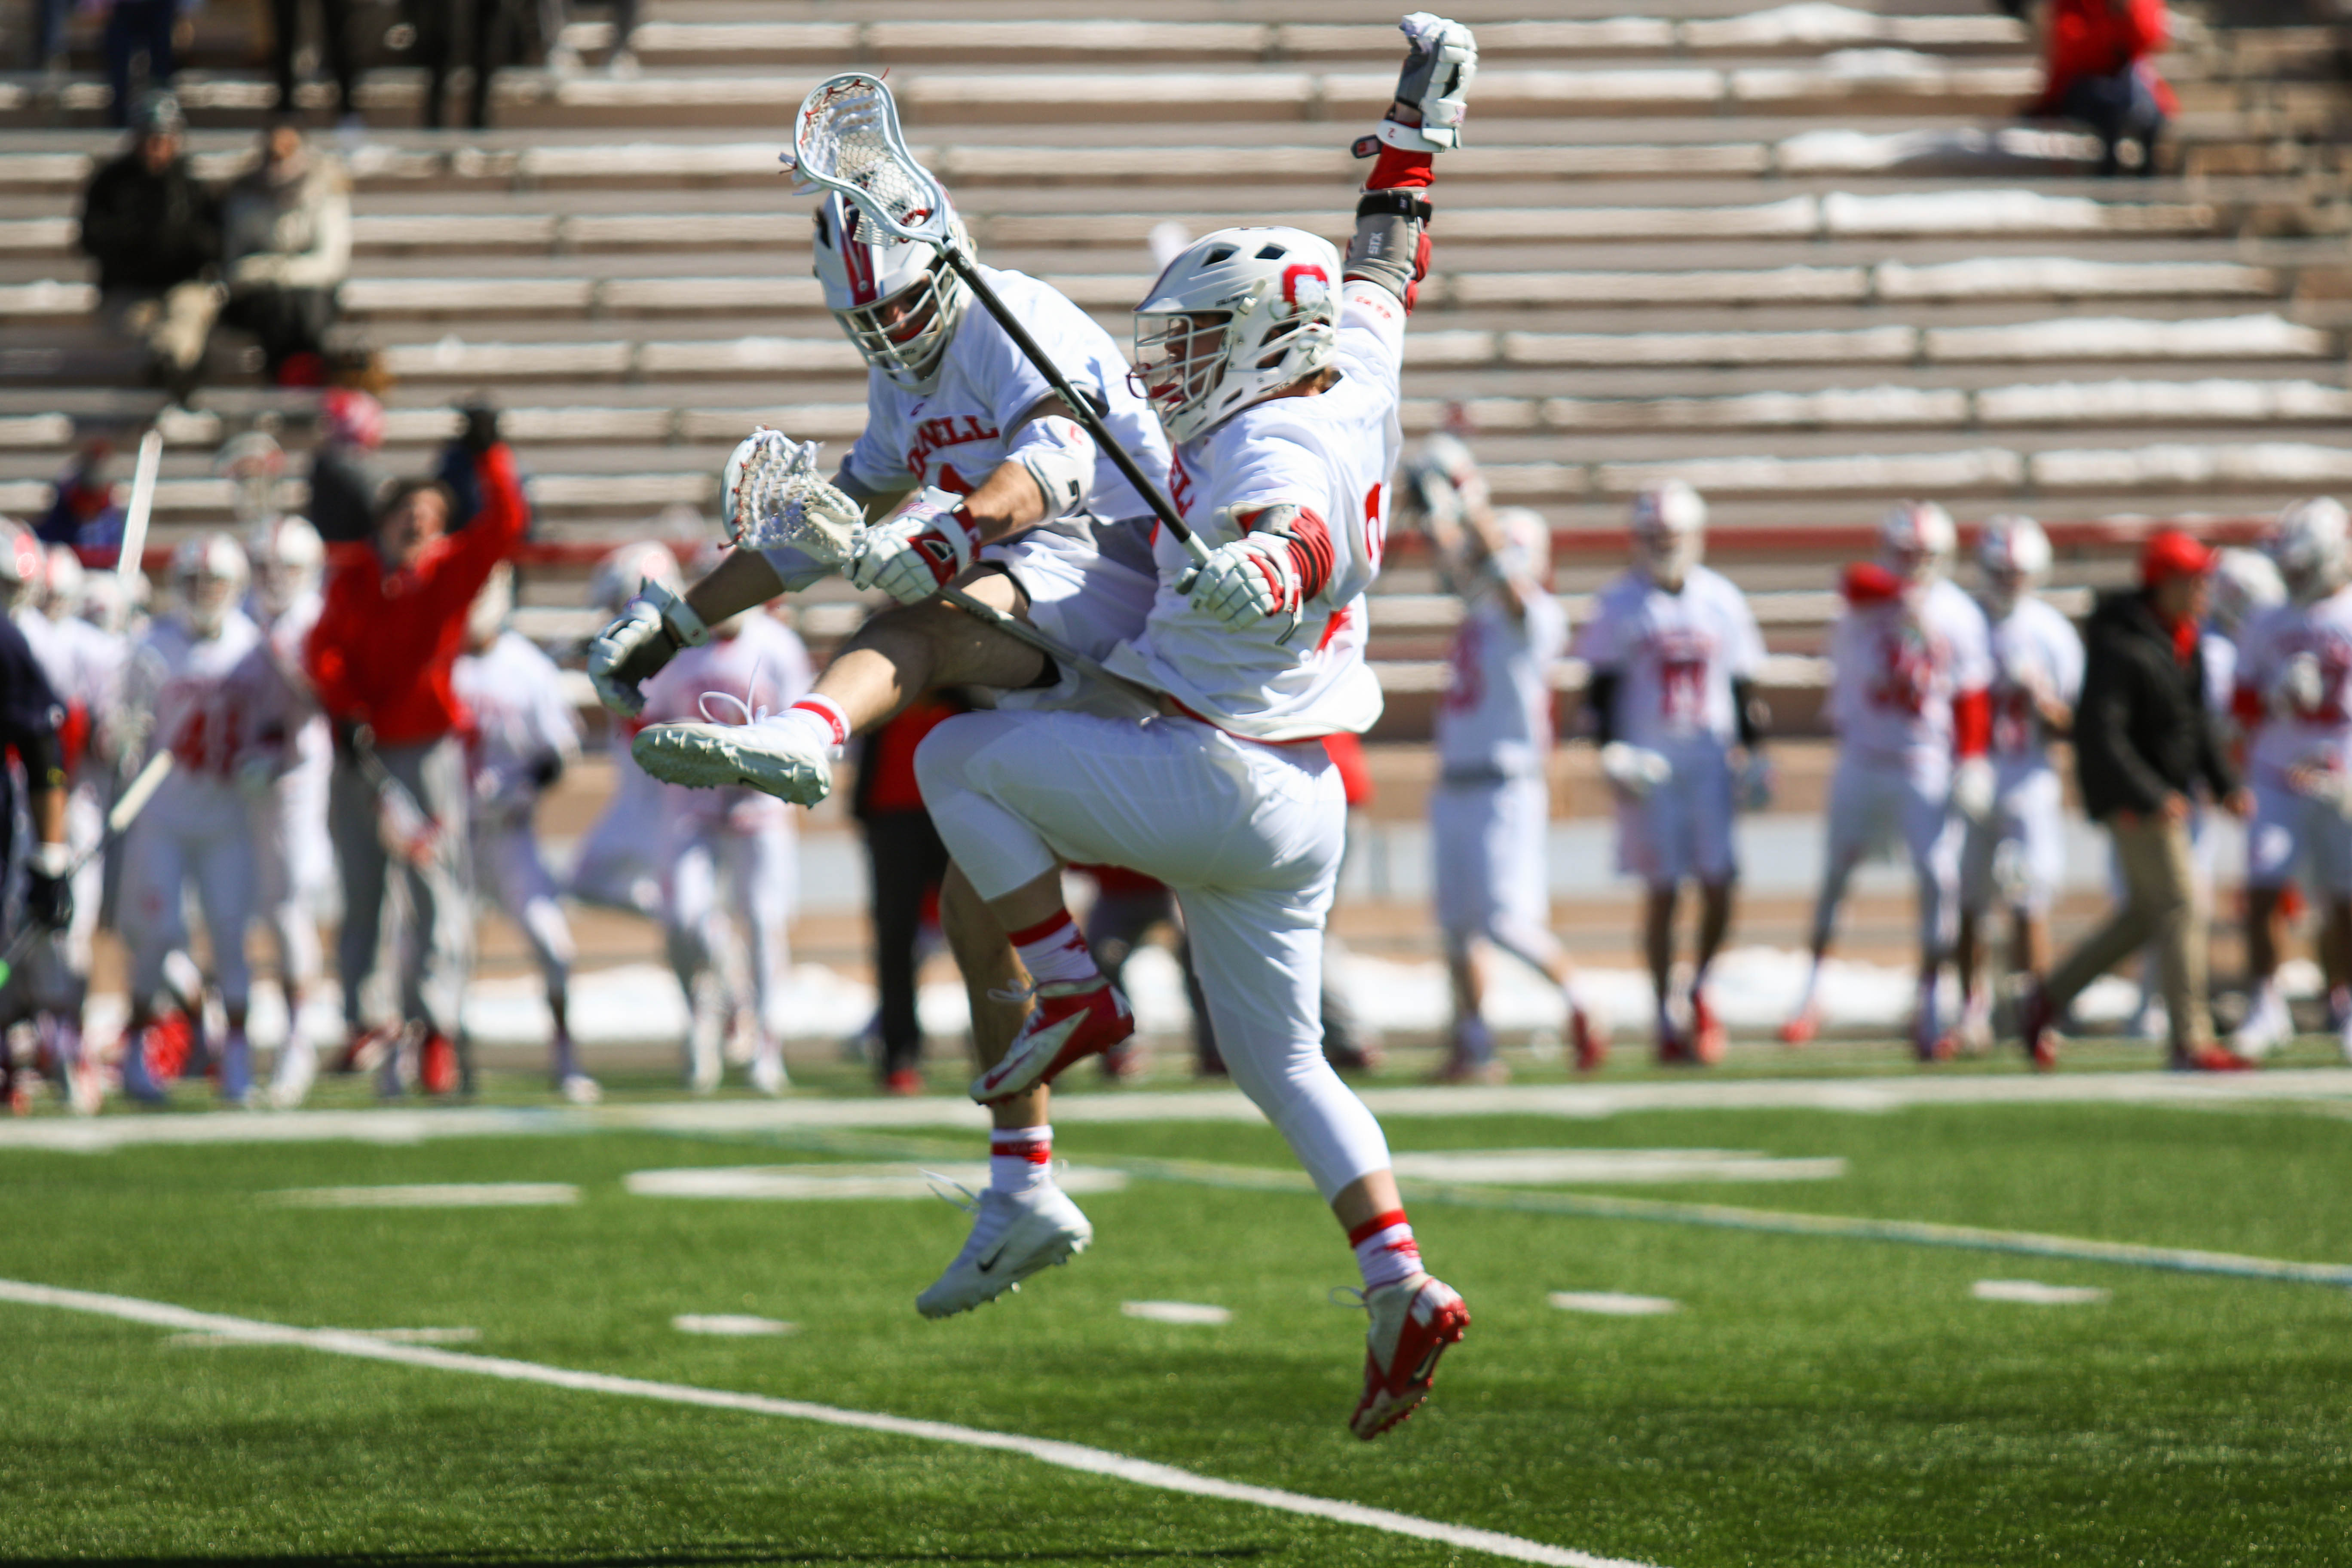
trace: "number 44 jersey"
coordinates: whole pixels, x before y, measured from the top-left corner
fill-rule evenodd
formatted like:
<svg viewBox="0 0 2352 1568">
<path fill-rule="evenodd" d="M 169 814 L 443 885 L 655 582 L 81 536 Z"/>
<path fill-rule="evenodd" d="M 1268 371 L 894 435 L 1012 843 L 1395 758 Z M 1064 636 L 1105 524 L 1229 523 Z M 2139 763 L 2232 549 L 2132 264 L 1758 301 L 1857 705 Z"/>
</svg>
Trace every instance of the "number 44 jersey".
<svg viewBox="0 0 2352 1568">
<path fill-rule="evenodd" d="M 1738 734 L 1732 682 L 1756 677 L 1766 655 L 1758 625 L 1743 594 L 1727 578 L 1702 565 L 1693 565 L 1679 593 L 1667 592 L 1637 569 L 1620 576 L 1600 593 L 1592 617 L 1577 637 L 1575 651 L 1594 672 L 1617 676 L 1612 726 L 1616 738 L 1635 746 L 1672 753 L 1697 743 L 1727 748 Z"/>
</svg>

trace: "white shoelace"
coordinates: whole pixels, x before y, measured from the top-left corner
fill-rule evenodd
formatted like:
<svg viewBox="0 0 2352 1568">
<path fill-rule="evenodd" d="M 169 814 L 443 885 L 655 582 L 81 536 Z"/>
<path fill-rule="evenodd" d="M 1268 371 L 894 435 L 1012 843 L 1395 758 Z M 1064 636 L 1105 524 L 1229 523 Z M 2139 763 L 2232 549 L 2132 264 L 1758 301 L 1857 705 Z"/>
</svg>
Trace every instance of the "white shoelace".
<svg viewBox="0 0 2352 1568">
<path fill-rule="evenodd" d="M 755 665 L 743 697 L 739 698 L 730 691 L 706 690 L 698 698 L 698 710 L 708 723 L 740 727 L 759 723 L 775 716 L 778 711 L 757 702 L 764 672 L 765 659 L 764 655 Z M 729 721 L 710 712 L 710 707 L 714 701 L 730 705 L 743 716 Z"/>
</svg>

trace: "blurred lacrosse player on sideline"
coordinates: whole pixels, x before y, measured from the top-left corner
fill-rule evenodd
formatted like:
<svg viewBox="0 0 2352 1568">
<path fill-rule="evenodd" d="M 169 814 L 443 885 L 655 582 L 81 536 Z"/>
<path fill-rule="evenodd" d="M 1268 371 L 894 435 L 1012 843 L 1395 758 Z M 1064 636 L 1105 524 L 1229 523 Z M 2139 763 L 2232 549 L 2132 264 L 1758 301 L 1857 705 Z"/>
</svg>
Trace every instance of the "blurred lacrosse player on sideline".
<svg viewBox="0 0 2352 1568">
<path fill-rule="evenodd" d="M 453 498 L 435 480 L 404 480 L 388 494 L 370 540 L 331 546 L 323 607 L 306 646 L 306 668 L 332 728 L 336 758 L 331 783 L 330 822 L 345 901 L 337 956 L 347 1025 L 355 1044 L 364 1036 L 361 1010 L 364 984 L 375 967 L 389 880 L 400 877 L 410 929 L 398 940 L 400 1031 L 384 1054 L 380 1090 L 397 1095 L 412 1046 L 418 1083 L 429 1094 L 455 1093 L 470 1068 L 461 1057 L 460 1010 L 472 960 L 468 783 L 459 734 L 467 715 L 451 683 L 470 606 L 492 572 L 521 539 L 529 518 L 510 449 L 499 438 L 496 416 L 478 409 L 467 418 L 463 440 L 474 456 L 482 509 L 461 532 L 449 535 Z"/>
<path fill-rule="evenodd" d="M 1944 1060 L 1957 1049 L 1957 1030 L 1946 1027 L 1938 995 L 1941 970 L 1954 945 L 1962 827 L 1991 812 L 1997 787 L 1990 752 L 1991 658 L 1984 613 L 1944 574 L 1958 541 L 1949 514 L 1932 503 L 1905 501 L 1882 519 L 1878 559 L 1847 567 L 1842 584 L 1846 609 L 1832 629 L 1829 713 L 1841 742 L 1829 795 L 1827 862 L 1813 920 L 1811 965 L 1798 1010 L 1780 1033 L 1787 1044 L 1809 1041 L 1820 1027 L 1819 990 L 1838 911 L 1854 870 L 1877 844 L 1898 836 L 1909 852 L 1917 885 L 1920 965 L 1911 1043 L 1920 1061 Z"/>
<path fill-rule="evenodd" d="M 22 919 L 54 934 L 67 929 L 73 917 L 73 890 L 69 876 L 75 856 L 68 836 L 68 777 L 59 732 L 67 715 L 23 631 L 11 616 L 0 616 L 0 746 L 16 752 L 25 778 L 24 815 L 30 827 L 30 840 L 22 847 L 26 879 Z M 10 1054 L 4 1031 L 0 1031 L 0 1105 L 18 1112 L 30 1107 L 30 1084 Z M 0 765 L 0 868 L 14 864 L 16 811 L 15 771 Z M 0 904 L 0 943 L 15 938 L 6 904 Z M 12 540 L 0 539 L 0 548 L 13 548 Z"/>
<path fill-rule="evenodd" d="M 1616 799 L 1620 869 L 1644 882 L 1644 947 L 1657 1004 L 1656 1052 L 1661 1064 L 1712 1064 L 1721 1059 L 1726 1037 L 1706 992 L 1706 974 L 1728 931 L 1738 868 L 1732 832 L 1736 811 L 1769 803 L 1771 779 L 1762 750 L 1761 707 L 1752 689 L 1766 650 L 1746 596 L 1727 579 L 1702 564 L 1706 503 L 1686 483 L 1669 479 L 1643 489 L 1633 500 L 1629 522 L 1635 563 L 1603 589 L 1575 648 L 1591 671 L 1586 695 L 1602 771 Z M 1697 882 L 1702 911 L 1687 994 L 1677 999 L 1673 982 L 1675 913 L 1683 882 Z"/>
<path fill-rule="evenodd" d="M 783 712 L 750 725 L 662 724 L 639 737 L 637 756 L 681 783 L 755 784 L 807 805 L 824 797 L 839 749 L 936 687 L 992 687 L 1002 708 L 1137 712 L 1134 695 L 1056 663 L 935 595 L 947 584 L 1096 659 L 1141 629 L 1156 592 L 1150 506 L 1062 404 L 1045 377 L 929 246 L 895 243 L 839 196 L 827 195 L 814 216 L 814 265 L 829 310 L 868 364 L 866 426 L 833 479 L 876 522 L 843 570 L 853 584 L 898 601 L 845 644 L 810 693 Z M 1041 1088 L 992 1105 L 991 1176 L 964 1247 L 917 1304 L 925 1316 L 944 1317 L 978 1306 L 1091 1243 L 1091 1223 L 1054 1181 L 1046 1091 Z M 719 623 L 782 592 L 804 589 L 835 569 L 789 547 L 736 551 L 683 596 L 655 585 L 591 647 L 589 668 L 608 707 L 633 716 L 645 705 L 635 682 Z M 981 267 L 981 275 L 1148 475 L 1167 472 L 1169 447 L 1145 400 L 1129 384 L 1126 354 L 1086 312 L 1046 285 L 1020 273 Z M 963 975 L 979 1065 L 994 1066 L 1024 1021 L 1024 974 L 1004 931 L 960 871 L 941 883 L 942 926 Z M 737 462 L 778 437 L 772 431 L 740 447 Z"/>
<path fill-rule="evenodd" d="M 599 1086 L 579 1066 L 570 1026 L 567 991 L 576 946 L 536 837 L 534 815 L 538 801 L 580 754 L 580 731 L 558 667 L 541 648 L 508 624 L 513 604 L 513 569 L 504 563 L 495 568 L 469 610 L 465 650 L 452 667 L 452 689 L 471 718 L 465 734 L 471 787 L 470 812 L 473 863 L 479 887 L 524 934 L 542 975 L 552 1024 L 550 1070 L 553 1089 L 572 1104 L 593 1104 L 600 1099 Z"/>
<path fill-rule="evenodd" d="M 1580 1069 L 1596 1068 L 1606 1054 L 1605 1028 L 1578 993 L 1567 952 L 1549 930 L 1548 765 L 1554 742 L 1551 670 L 1568 648 L 1567 616 L 1543 585 L 1549 574 L 1549 532 L 1541 516 L 1523 509 L 1492 510 L 1484 479 L 1461 440 L 1444 433 L 1429 437 L 1403 474 L 1445 582 L 1465 601 L 1434 726 L 1441 776 L 1429 802 L 1439 912 L 1455 1012 L 1449 1054 L 1437 1075 L 1446 1081 L 1498 1082 L 1508 1077 L 1482 1010 L 1493 948 L 1538 969 L 1561 992 Z"/>
<path fill-rule="evenodd" d="M 566 891 L 583 902 L 658 919 L 662 911 L 667 831 L 648 829 L 665 811 L 666 787 L 645 773 L 630 752 L 631 742 L 644 724 L 640 716 L 614 711 L 608 745 L 614 780 L 606 805 L 578 845 Z M 652 584 L 675 596 L 684 586 L 676 554 L 664 543 L 644 541 L 619 546 L 597 563 L 591 579 L 590 604 L 611 616 L 623 616 Z"/>
<path fill-rule="evenodd" d="M 1977 1053 L 1990 1047 L 1996 979 L 1985 971 L 1986 924 L 1997 902 L 2010 916 L 2010 970 L 2038 980 L 2050 965 L 2049 911 L 2062 886 L 2065 868 L 2063 786 L 2049 755 L 2050 742 L 2068 735 L 2083 679 L 2084 646 L 2070 622 L 2034 591 L 2048 574 L 2052 554 L 2047 537 L 2033 519 L 2002 515 L 1987 522 L 1974 552 L 1981 578 L 1979 600 L 1989 623 L 1992 665 L 1990 753 L 1995 770 L 1995 800 L 1990 815 L 1967 822 L 1962 857 L 1957 968 L 1963 997 L 1961 1046 Z"/>
</svg>

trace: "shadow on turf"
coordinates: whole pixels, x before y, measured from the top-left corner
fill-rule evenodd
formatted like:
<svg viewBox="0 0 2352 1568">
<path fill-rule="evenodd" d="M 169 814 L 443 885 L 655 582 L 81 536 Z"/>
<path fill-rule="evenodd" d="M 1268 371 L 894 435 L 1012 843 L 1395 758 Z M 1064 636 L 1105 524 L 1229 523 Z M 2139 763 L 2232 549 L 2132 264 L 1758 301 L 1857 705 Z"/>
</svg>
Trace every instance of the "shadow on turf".
<svg viewBox="0 0 2352 1568">
<path fill-rule="evenodd" d="M 1087 1549 L 993 1552 L 846 1552 L 794 1551 L 749 1544 L 739 1547 L 717 1547 L 567 1555 L 495 1552 L 370 1552 L 167 1557 L 79 1557 L 71 1559 L 11 1559 L 9 1568 L 713 1568 L 730 1563 L 795 1564 L 882 1563 L 965 1564 L 1123 1561 L 1139 1562 L 1223 1561 L 1263 1557 L 1273 1549 L 1263 1544 L 1206 1549 Z"/>
</svg>

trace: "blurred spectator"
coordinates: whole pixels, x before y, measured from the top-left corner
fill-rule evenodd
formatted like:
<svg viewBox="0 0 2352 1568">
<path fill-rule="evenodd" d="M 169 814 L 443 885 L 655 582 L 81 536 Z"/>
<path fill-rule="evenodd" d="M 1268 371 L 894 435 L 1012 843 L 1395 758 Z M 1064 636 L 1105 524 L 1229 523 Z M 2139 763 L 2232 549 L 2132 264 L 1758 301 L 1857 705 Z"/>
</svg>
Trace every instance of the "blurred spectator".
<svg viewBox="0 0 2352 1568">
<path fill-rule="evenodd" d="M 433 476 L 449 489 L 456 502 L 450 526 L 452 533 L 465 529 L 480 509 L 482 499 L 471 456 L 478 427 L 499 417 L 488 393 L 478 391 L 458 409 L 460 426 L 458 433 L 443 447 Z M 525 489 L 527 513 L 529 480 L 528 471 L 518 470 Z M 698 533 L 700 526 L 698 517 L 694 525 Z"/>
<path fill-rule="evenodd" d="M 193 389 L 221 293 L 208 275 L 220 255 L 220 214 L 215 197 L 195 177 L 182 151 L 185 122 L 177 101 L 168 94 L 153 93 L 142 100 L 132 117 L 131 149 L 97 170 L 84 194 L 79 247 L 98 263 L 100 319 L 109 329 L 141 341 L 150 354 L 152 374 L 179 398 Z"/>
<path fill-rule="evenodd" d="M 457 539 L 446 538 L 451 499 L 435 480 L 409 480 L 393 489 L 371 539 L 331 545 L 323 609 L 306 646 L 306 668 L 334 733 L 336 758 L 330 793 L 330 825 L 345 896 L 345 917 L 338 940 L 339 971 L 353 1047 L 362 1044 L 361 1000 L 377 960 L 385 898 L 395 868 L 386 843 L 398 843 L 408 932 L 398 942 L 403 1037 L 416 1039 L 418 1078 L 428 1093 L 446 1093 L 460 1086 L 459 1010 L 472 956 L 467 769 L 457 733 L 467 715 L 453 688 L 453 671 L 474 597 L 522 536 L 525 515 L 512 458 L 492 421 L 474 431 L 478 475 L 488 500 L 476 526 Z M 398 1040 L 385 1057 L 384 1091 L 400 1091 L 403 1049 Z"/>
<path fill-rule="evenodd" d="M 106 437 L 93 436 L 86 437 L 53 487 L 51 505 L 35 530 L 43 542 L 77 547 L 100 547 L 120 542 L 123 511 L 116 498 L 116 486 L 108 472 L 113 455 L 113 443 Z"/>
<path fill-rule="evenodd" d="M 120 128 L 130 122 L 131 63 L 143 53 L 146 60 L 147 86 L 151 92 L 168 88 L 176 73 L 177 54 L 187 47 L 194 33 L 190 16 L 198 0 L 97 0 L 93 9 L 104 7 L 108 15 L 102 40 L 110 89 L 109 122 Z"/>
<path fill-rule="evenodd" d="M 512 56 L 515 27 L 512 0 L 416 0 L 417 55 L 428 72 L 422 123 L 428 128 L 442 128 L 446 81 L 464 47 L 473 72 L 468 101 L 468 122 L 475 130 L 488 127 L 489 102 L 496 68 Z"/>
<path fill-rule="evenodd" d="M 608 75 L 619 79 L 634 78 L 639 73 L 639 64 L 632 46 L 638 17 L 638 0 L 614 0 L 613 42 L 606 67 Z"/>
<path fill-rule="evenodd" d="M 873 929 L 881 1055 L 877 1068 L 886 1093 L 918 1094 L 924 1086 L 919 1068 L 922 1040 L 917 1008 L 919 938 L 927 910 L 935 910 L 940 884 L 950 861 L 924 806 L 913 765 L 914 750 L 933 727 L 969 707 L 947 694 L 923 696 L 862 740 L 851 809 L 864 834 L 869 869 L 869 912 Z"/>
<path fill-rule="evenodd" d="M 229 186 L 222 200 L 222 242 L 228 298 L 221 320 L 255 334 L 261 343 L 268 379 L 279 385 L 318 385 L 325 380 L 324 338 L 337 313 L 337 290 L 350 269 L 352 223 L 348 183 L 337 161 L 309 147 L 299 126 L 281 120 L 263 131 L 258 163 Z"/>
<path fill-rule="evenodd" d="M 68 63 L 66 30 L 71 9 L 71 0 L 29 0 L 32 16 L 32 48 L 28 65 L 30 69 L 53 75 L 62 73 Z"/>
<path fill-rule="evenodd" d="M 297 112 L 295 59 L 299 48 L 301 14 L 306 8 L 313 10 L 318 18 L 320 53 L 337 86 L 338 118 L 348 124 L 358 120 L 356 99 L 360 73 L 356 56 L 349 38 L 352 0 L 316 0 L 307 8 L 302 0 L 270 0 L 273 31 L 273 68 L 277 89 L 277 112 L 282 115 Z"/>
<path fill-rule="evenodd" d="M 2163 0 L 2050 0 L 2040 15 L 2045 76 L 2042 96 L 2027 110 L 2028 117 L 2073 120 L 2086 124 L 2102 142 L 2101 174 L 2113 175 L 2127 166 L 2143 176 L 2155 174 L 2157 143 L 2178 102 L 2151 61 L 2168 43 L 2168 22 Z"/>
<path fill-rule="evenodd" d="M 327 393 L 321 400 L 320 419 L 323 438 L 313 451 L 310 474 L 310 521 L 329 545 L 366 541 L 373 532 L 378 503 L 389 481 L 373 456 L 383 441 L 386 419 L 381 404 L 368 393 L 340 387 Z"/>
</svg>

